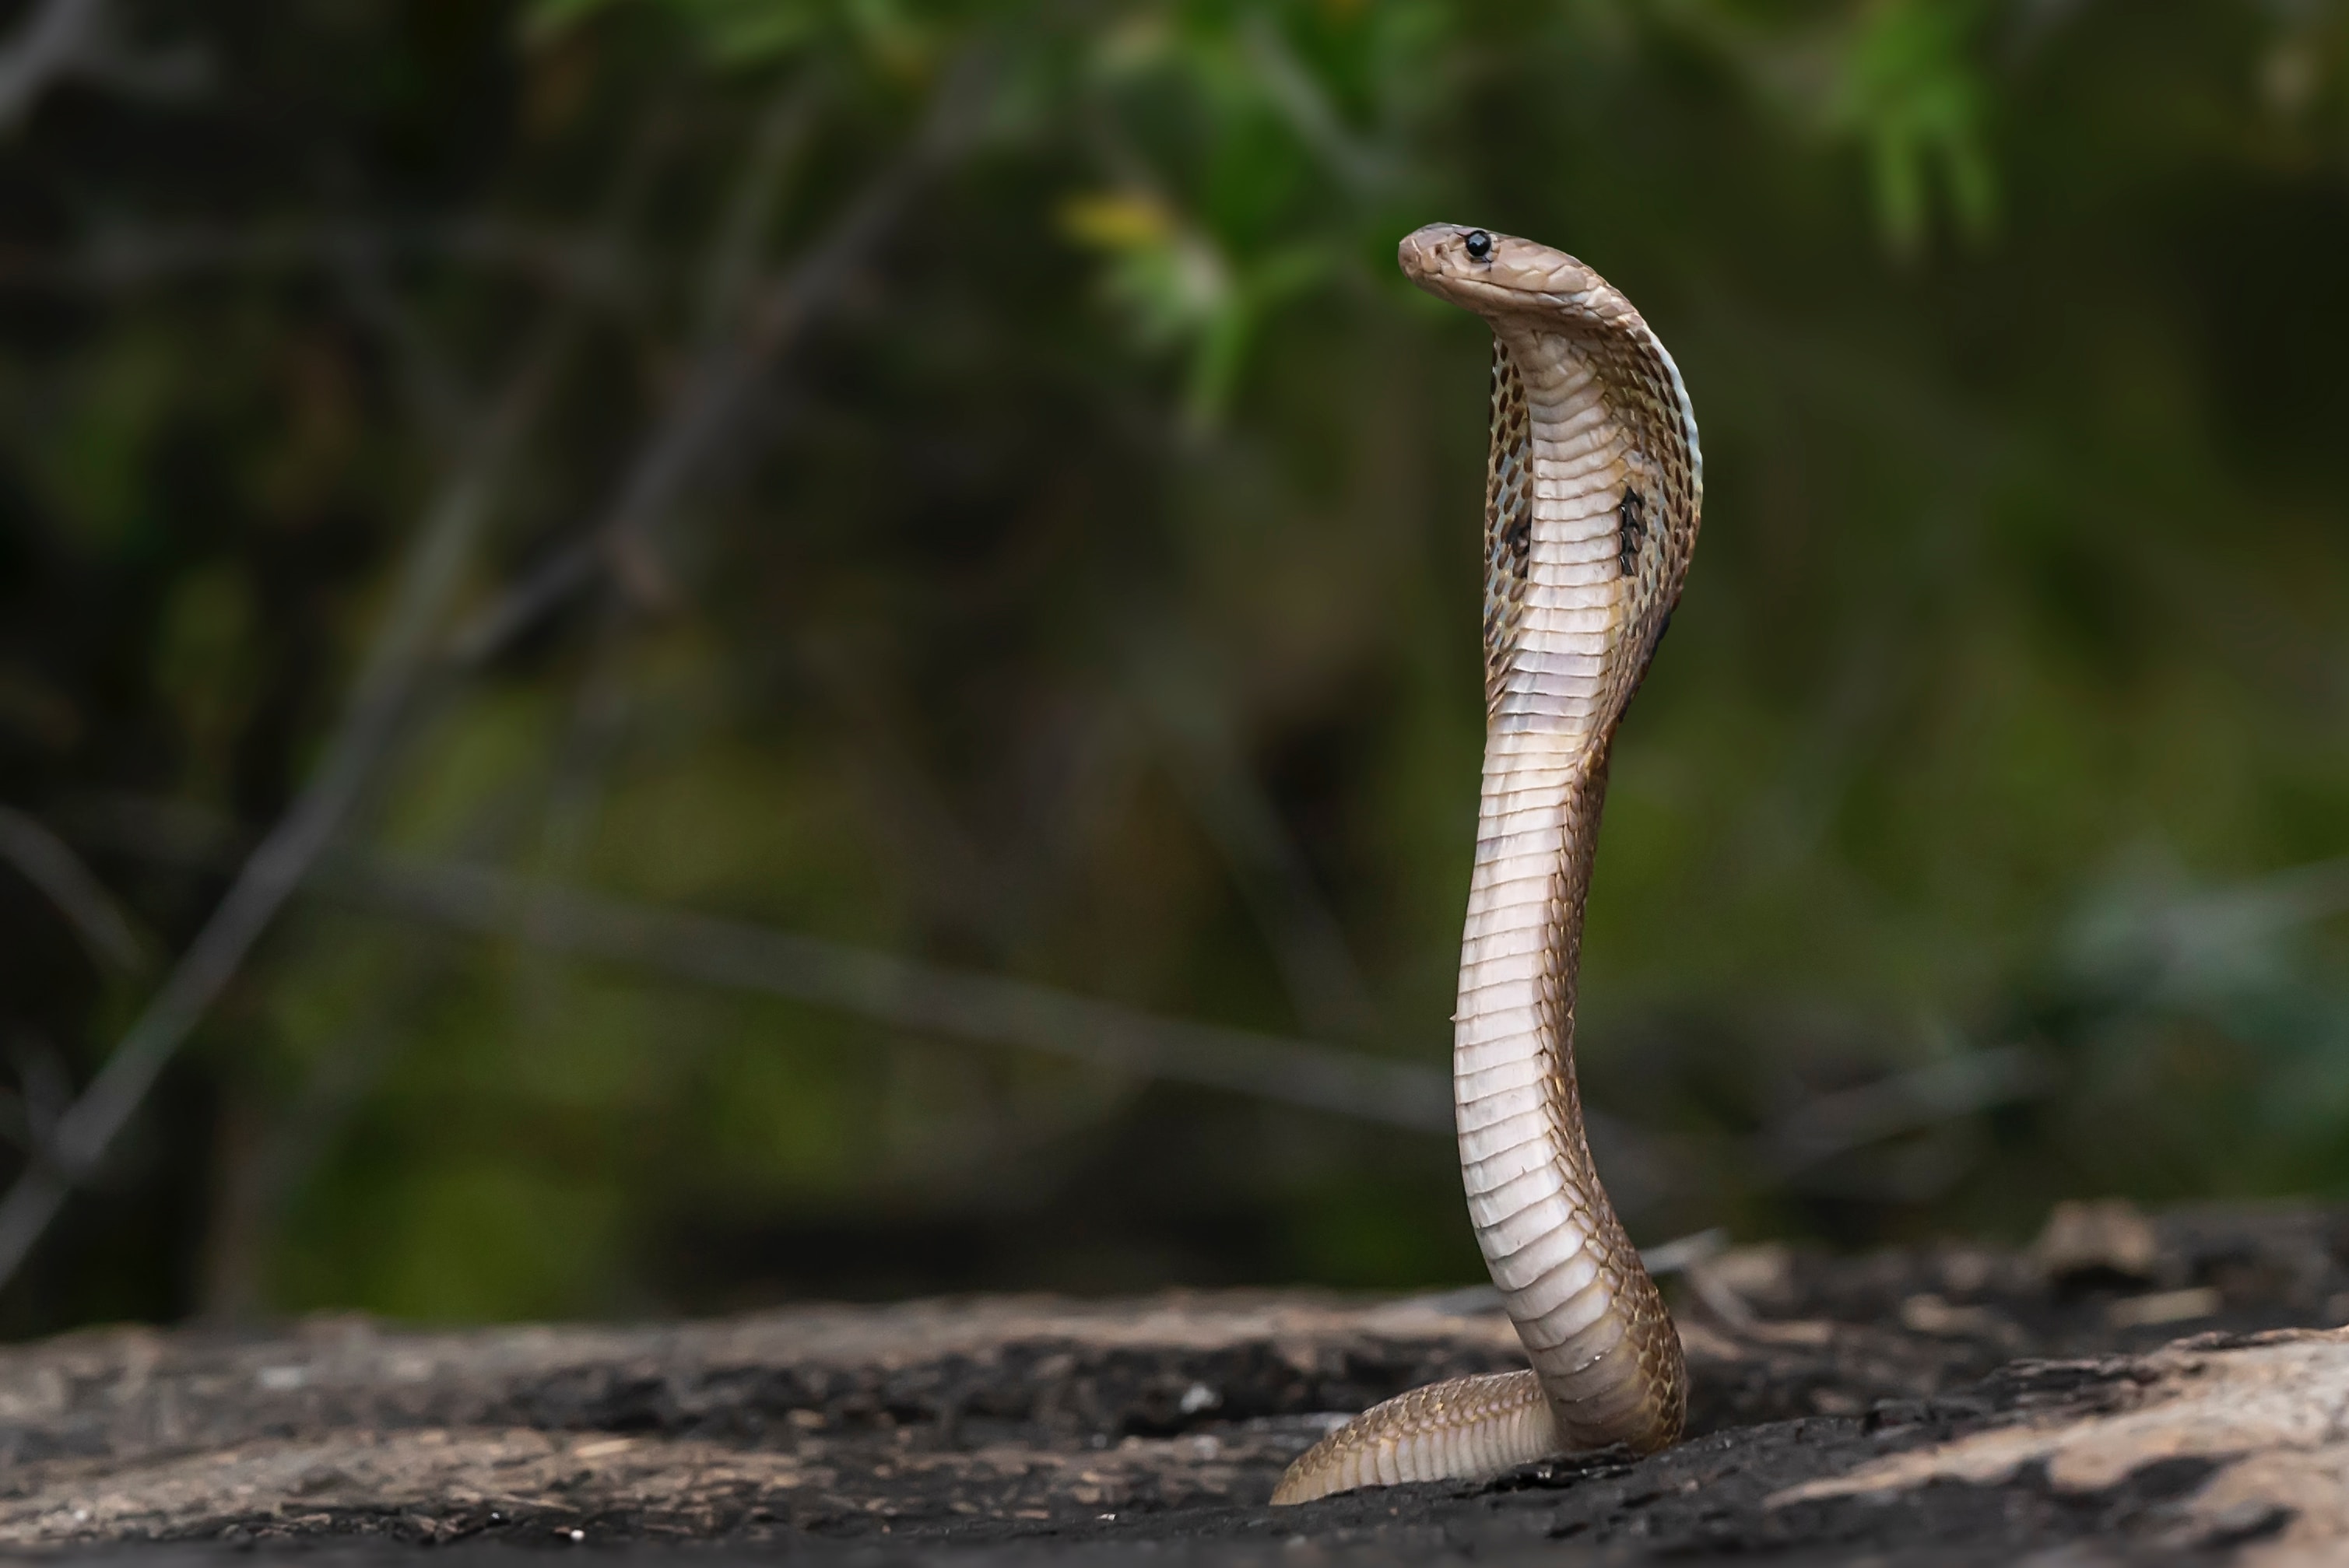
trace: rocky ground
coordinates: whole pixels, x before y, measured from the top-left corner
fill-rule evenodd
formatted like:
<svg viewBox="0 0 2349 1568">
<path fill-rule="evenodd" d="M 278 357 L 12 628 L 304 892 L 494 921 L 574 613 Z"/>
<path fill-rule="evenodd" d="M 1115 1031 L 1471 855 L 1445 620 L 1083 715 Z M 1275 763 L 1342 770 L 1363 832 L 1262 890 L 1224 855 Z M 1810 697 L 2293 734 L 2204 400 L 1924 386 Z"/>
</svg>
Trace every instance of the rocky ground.
<svg viewBox="0 0 2349 1568">
<path fill-rule="evenodd" d="M 1219 1563 L 1477 1559 L 1570 1564 L 1754 1554 L 1782 1562 L 2349 1562 L 2349 1216 L 2308 1208 L 2141 1215 L 2121 1205 L 2065 1206 L 2026 1253 L 1952 1245 L 1844 1259 L 1755 1247 L 1700 1258 L 1671 1282 L 1692 1368 L 1692 1440 L 1645 1460 L 1608 1454 L 1532 1468 L 1489 1486 L 1394 1488 L 1275 1511 L 1265 1503 L 1280 1469 L 1342 1413 L 1431 1378 L 1519 1364 L 1511 1329 L 1481 1294 L 1371 1303 L 1283 1293 L 1174 1295 L 1104 1304 L 1010 1298 L 796 1309 L 708 1325 L 411 1333 L 359 1319 L 318 1319 L 271 1335 L 100 1330 L 0 1352 L 0 1549 L 214 1560 L 223 1549 L 292 1546 L 376 1556 L 429 1545 L 483 1557 L 527 1547 L 613 1554 L 750 1553 L 988 1564 L 1133 1556 Z"/>
</svg>

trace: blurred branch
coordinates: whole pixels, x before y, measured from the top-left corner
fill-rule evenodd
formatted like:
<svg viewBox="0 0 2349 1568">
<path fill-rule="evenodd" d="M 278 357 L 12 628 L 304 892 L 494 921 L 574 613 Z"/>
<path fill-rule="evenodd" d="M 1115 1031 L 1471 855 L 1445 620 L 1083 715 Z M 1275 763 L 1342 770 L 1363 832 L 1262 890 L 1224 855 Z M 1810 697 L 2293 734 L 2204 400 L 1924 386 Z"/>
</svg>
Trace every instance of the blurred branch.
<svg viewBox="0 0 2349 1568">
<path fill-rule="evenodd" d="M 830 1006 L 906 1029 L 1020 1048 L 1443 1137 L 1454 1130 L 1449 1073 L 1309 1041 L 1173 1019 L 1040 985 L 935 966 L 901 956 L 728 921 L 603 897 L 474 864 L 420 861 L 338 849 L 326 856 L 312 892 L 478 935 L 512 939 L 716 986 Z M 78 830 L 119 851 L 197 867 L 233 859 L 235 832 L 212 814 L 174 803 L 113 798 L 78 812 Z M 1621 1210 L 1643 1210 L 1675 1184 L 1671 1151 L 1649 1134 L 1603 1111 L 1586 1108 L 1587 1135 Z"/>
<path fill-rule="evenodd" d="M 730 195 L 723 205 L 702 266 L 701 318 L 695 335 L 704 354 L 721 349 L 745 315 L 761 267 L 763 247 L 792 156 L 804 143 L 819 98 L 813 80 L 803 74 L 779 86 L 760 118 Z M 620 667 L 624 626 L 620 600 L 607 596 L 548 787 L 538 848 L 538 876 L 559 882 L 583 850 L 601 799 L 601 784 L 626 723 L 630 696 Z M 552 958 L 535 967 L 541 980 L 552 979 Z M 544 995 L 543 985 L 524 991 Z"/>
<path fill-rule="evenodd" d="M 574 873 L 591 841 L 595 823 L 603 805 L 608 771 L 621 748 L 635 702 L 623 659 L 625 642 L 620 607 L 614 602 L 605 611 L 574 693 L 564 733 L 558 742 L 538 817 L 533 870 L 543 885 L 561 882 Z M 523 970 L 518 989 L 526 1006 L 544 1003 L 553 994 L 560 965 L 551 950 Z"/>
<path fill-rule="evenodd" d="M 927 120 L 915 138 L 848 205 L 831 228 L 788 272 L 750 294 L 736 331 L 713 341 L 688 374 L 665 420 L 642 447 L 611 507 L 586 532 L 525 576 L 465 624 L 450 644 L 449 660 L 460 667 L 484 663 L 605 570 L 642 572 L 645 542 L 687 490 L 703 462 L 740 418 L 774 361 L 868 259 L 929 178 L 963 149 L 970 135 L 986 69 L 977 55 L 968 57 L 940 89 Z"/>
<path fill-rule="evenodd" d="M 2063 934 L 2044 1015 L 2083 1046 L 2110 1070 L 2125 1058 L 2123 1042 L 2146 1024 L 2166 1017 L 2198 1019 L 2248 1049 L 2269 1128 L 2325 1129 L 2336 1125 L 2349 1099 L 2349 1006 L 2332 953 L 2313 940 L 2313 928 L 2349 912 L 2349 857 L 2323 860 L 2214 888 L 2195 886 L 2164 852 L 2142 851 L 2082 903 Z"/>
<path fill-rule="evenodd" d="M 90 958 L 101 969 L 134 976 L 150 968 L 150 954 L 127 915 L 102 883 L 63 840 L 33 818 L 16 810 L 0 805 L 0 856 L 48 898 L 67 921 Z"/>
<path fill-rule="evenodd" d="M 1034 933 L 1040 879 L 1050 877 L 1056 853 L 1022 831 L 1014 842 L 992 841 L 965 820 L 918 750 L 919 709 L 909 712 L 905 691 L 889 677 L 889 661 L 871 658 L 870 650 L 856 641 L 816 636 L 796 638 L 797 667 L 844 737 L 843 765 L 853 770 L 854 789 L 872 804 L 875 820 L 888 824 L 884 842 L 919 902 L 916 917 L 926 929 L 951 929 L 981 951 L 1003 955 Z M 1031 794 L 1029 807 L 1063 829 L 1072 821 L 1069 799 L 1050 804 Z M 1081 840 L 1074 836 L 1054 841 L 1061 847 Z"/>
<path fill-rule="evenodd" d="M 2066 940 L 2066 956 L 2075 971 L 2107 985 L 2135 979 L 2172 993 L 2201 995 L 2225 988 L 2274 965 L 2274 947 L 2287 934 L 2349 911 L 2349 857 L 2313 861 L 2228 886 L 2182 892 L 2131 877 L 2106 890 L 2075 918 Z"/>
<path fill-rule="evenodd" d="M 412 312 L 390 288 L 380 251 L 355 240 L 337 260 L 336 272 L 357 313 L 379 334 L 392 352 L 399 386 L 418 424 L 438 452 L 460 451 L 478 410 L 472 407 L 455 374 L 430 342 Z"/>
<path fill-rule="evenodd" d="M 1344 934 L 1304 854 L 1244 758 L 1211 683 L 1177 652 L 1171 634 L 1162 634 L 1144 645 L 1137 637 L 1132 661 L 1137 685 L 1168 743 L 1164 750 L 1177 779 L 1223 856 L 1267 941 L 1299 1016 L 1309 1030 L 1344 1035 L 1371 1033 L 1378 1026 L 1378 1009 Z"/>
<path fill-rule="evenodd" d="M 211 1217 L 201 1309 L 207 1317 L 233 1321 L 256 1317 L 264 1305 L 260 1276 L 275 1238 L 306 1178 L 326 1158 L 336 1140 L 398 1057 L 414 1032 L 404 1028 L 419 1005 L 436 994 L 453 964 L 444 944 L 427 948 L 420 944 L 394 958 L 394 974 L 365 998 L 345 1027 L 326 1042 L 290 1103 L 272 1118 L 247 1158 L 226 1160 L 227 1174 Z"/>
<path fill-rule="evenodd" d="M 27 114 L 46 89 L 77 65 L 103 16 L 103 0 L 42 0 L 5 53 L 0 53 L 0 127 L 13 126 Z"/>
<path fill-rule="evenodd" d="M 0 129 L 13 128 L 30 113 L 47 89 L 73 76 L 94 80 L 134 96 L 155 98 L 184 96 L 203 87 L 209 75 L 203 55 L 191 49 L 142 53 L 130 49 L 120 37 L 119 18 L 106 0 L 42 0 L 0 57 Z"/>
<path fill-rule="evenodd" d="M 1035 984 L 945 969 L 889 954 L 714 918 L 648 907 L 545 886 L 485 868 L 379 860 L 358 862 L 336 878 L 370 903 L 482 934 L 515 935 L 585 956 L 633 963 L 703 983 L 836 1007 L 898 1026 L 1016 1047 L 1421 1131 L 1449 1132 L 1453 1118 L 1449 1081 L 1439 1072 L 1320 1045 L 1226 1027 L 1172 1020 Z"/>
<path fill-rule="evenodd" d="M 326 1147 L 333 1129 L 365 1093 L 398 1043 L 385 1020 L 421 987 L 436 965 L 413 958 L 391 1006 L 374 1009 L 367 1026 L 347 1031 L 321 1053 L 291 1118 L 280 1118 L 252 1160 L 232 1163 L 215 1218 L 205 1284 L 207 1309 L 219 1315 L 242 1315 L 258 1302 L 253 1270 L 289 1193 Z M 469 432 L 482 426 L 483 417 L 384 275 L 382 253 L 356 240 L 341 260 L 341 273 L 357 305 L 397 351 L 419 423 L 440 445 L 462 457 Z M 567 309 L 549 315 L 517 379 L 488 420 L 492 445 L 515 448 L 572 337 L 576 313 Z M 609 183 L 596 232 L 616 242 L 637 212 L 669 136 L 667 117 L 651 114 Z M 409 711 L 425 706 L 434 677 L 450 673 L 429 654 L 420 636 L 409 654 Z M 501 436 L 498 424 L 511 415 L 509 428 Z"/>
<path fill-rule="evenodd" d="M 1784 1118 L 1763 1136 L 1765 1163 L 1780 1175 L 1788 1175 L 1867 1144 L 1935 1126 L 1997 1105 L 2046 1092 L 2054 1087 L 2049 1068 L 2036 1053 L 2019 1045 L 1970 1052 L 1897 1074 L 1866 1086 L 1815 1099 Z"/>
<path fill-rule="evenodd" d="M 886 954 L 730 921 L 606 898 L 481 866 L 333 851 L 312 884 L 322 894 L 480 935 L 515 939 L 585 957 L 630 964 L 698 983 L 837 1008 L 908 1029 L 1019 1047 L 1414 1130 L 1449 1134 L 1453 1124 L 1450 1082 L 1444 1073 L 1307 1041 L 1167 1018 L 1044 985 L 944 968 Z M 95 837 L 131 852 L 184 863 L 209 864 L 231 850 L 230 835 L 219 820 L 189 809 L 118 800 L 87 814 Z"/>
<path fill-rule="evenodd" d="M 1242 48 L 1263 88 L 1299 137 L 1356 193 L 1372 191 L 1387 182 L 1389 172 L 1375 151 L 1361 143 L 1344 123 L 1324 87 L 1297 56 L 1267 15 L 1247 15 L 1238 29 Z"/>
<path fill-rule="evenodd" d="M 47 1159 L 58 1119 L 73 1101 L 72 1079 L 54 1046 L 44 1037 L 24 1033 L 10 1040 L 7 1055 L 19 1086 L 16 1092 L 0 1097 L 0 1136 L 16 1144 L 32 1162 Z"/>
<path fill-rule="evenodd" d="M 288 811 L 253 852 L 173 971 L 78 1101 L 60 1118 L 46 1161 L 34 1161 L 0 1203 L 0 1284 L 12 1277 L 76 1183 L 98 1164 L 178 1048 L 239 970 L 245 956 L 330 841 L 389 746 L 501 478 L 542 399 L 569 334 L 557 327 L 534 342 L 470 453 L 426 512 L 398 573 L 394 595 L 339 723 L 324 746 L 320 764 Z"/>
<path fill-rule="evenodd" d="M 589 958 L 626 963 L 698 983 L 826 1006 L 911 1029 L 1027 1049 L 1445 1137 L 1454 1130 L 1449 1074 L 1309 1041 L 1173 1019 L 1047 986 L 939 967 L 872 950 L 589 894 L 488 867 L 391 859 L 340 848 L 326 854 L 309 890 L 480 935 L 507 938 Z M 187 867 L 234 863 L 238 833 L 212 813 L 181 804 L 113 796 L 92 802 L 75 814 L 76 831 L 118 851 Z M 1587 1136 L 1621 1211 L 1640 1212 L 1677 1185 L 1677 1163 L 1663 1141 L 1599 1109 L 1586 1107 Z"/>
<path fill-rule="evenodd" d="M 513 271 L 546 286 L 609 304 L 629 301 L 637 282 L 637 264 L 608 238 L 582 235 L 488 217 L 416 224 L 364 222 L 227 229 L 105 229 L 77 250 L 57 254 L 0 247 L 0 287 L 81 292 L 136 289 L 177 276 L 210 272 L 291 270 L 336 267 L 357 252 L 390 261 L 421 259 L 460 263 Z"/>
<path fill-rule="evenodd" d="M 793 80 L 777 90 L 761 119 L 742 173 L 724 213 L 705 269 L 701 291 L 703 313 L 698 337 L 705 345 L 718 342 L 742 316 L 757 278 L 761 254 L 791 160 L 806 141 L 817 100 L 814 87 L 804 80 Z"/>
</svg>

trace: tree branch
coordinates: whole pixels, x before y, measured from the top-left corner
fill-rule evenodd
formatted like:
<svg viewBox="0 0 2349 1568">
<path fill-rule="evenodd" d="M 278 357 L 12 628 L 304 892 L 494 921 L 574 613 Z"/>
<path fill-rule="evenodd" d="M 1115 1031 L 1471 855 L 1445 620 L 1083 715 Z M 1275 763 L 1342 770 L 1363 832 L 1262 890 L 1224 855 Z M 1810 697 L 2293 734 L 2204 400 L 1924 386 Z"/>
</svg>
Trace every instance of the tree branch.
<svg viewBox="0 0 2349 1568">
<path fill-rule="evenodd" d="M 104 11 L 104 0 L 44 0 L 0 58 L 0 128 L 13 127 L 31 111 L 43 93 L 59 78 L 72 72 L 98 33 Z"/>
<path fill-rule="evenodd" d="M 533 347 L 475 449 L 428 510 L 398 574 L 398 588 L 337 728 L 326 741 L 323 760 L 287 813 L 259 844 L 181 959 L 79 1099 L 60 1119 L 46 1154 L 30 1164 L 0 1203 L 0 1284 L 13 1276 L 77 1182 L 100 1161 L 171 1057 L 228 984 L 253 946 L 334 836 L 390 744 L 509 459 L 551 379 L 554 362 L 566 334 L 552 330 Z"/>
<path fill-rule="evenodd" d="M 834 1007 L 905 1028 L 1019 1047 L 1418 1131 L 1450 1132 L 1453 1120 L 1450 1085 L 1440 1072 L 1343 1049 L 1237 1029 L 1173 1020 L 1036 984 L 940 968 L 898 956 L 706 916 L 639 905 L 543 884 L 483 867 L 376 858 L 338 862 L 326 891 L 348 891 L 367 903 L 480 934 L 519 937 L 583 956 L 630 963 L 701 983 Z"/>
<path fill-rule="evenodd" d="M 67 77 L 78 76 L 133 96 L 167 98 L 200 90 L 210 76 L 204 57 L 191 49 L 150 53 L 133 52 L 118 34 L 117 16 L 105 0 L 43 0 L 0 57 L 0 129 L 12 129 L 30 114 L 47 89 Z"/>
<path fill-rule="evenodd" d="M 1034 983 L 946 968 L 885 953 L 786 933 L 769 927 L 617 900 L 481 865 L 412 859 L 338 848 L 324 857 L 309 887 L 316 894 L 481 936 L 510 939 L 716 986 L 832 1007 L 910 1030 L 1031 1050 L 1417 1131 L 1447 1134 L 1453 1127 L 1449 1078 L 1436 1070 L 1309 1041 L 1170 1018 Z M 233 855 L 233 830 L 210 814 L 181 806 L 115 799 L 78 816 L 78 830 L 108 846 L 161 861 L 203 866 Z"/>
<path fill-rule="evenodd" d="M 586 532 L 541 564 L 466 623 L 449 645 L 449 661 L 460 668 L 485 663 L 613 563 L 628 561 L 684 493 L 702 464 L 738 419 L 772 365 L 822 305 L 833 297 L 895 222 L 930 175 L 962 148 L 985 71 L 973 56 L 941 88 L 927 121 L 911 143 L 847 206 L 828 232 L 790 270 L 750 295 L 737 330 L 713 342 L 698 361 L 660 427 L 640 449 L 612 504 Z"/>
<path fill-rule="evenodd" d="M 116 900 L 67 844 L 39 821 L 12 808 L 0 807 L 0 855 L 50 900 L 69 924 L 87 953 L 100 968 L 132 975 L 143 974 L 152 962 L 146 944 Z"/>
</svg>

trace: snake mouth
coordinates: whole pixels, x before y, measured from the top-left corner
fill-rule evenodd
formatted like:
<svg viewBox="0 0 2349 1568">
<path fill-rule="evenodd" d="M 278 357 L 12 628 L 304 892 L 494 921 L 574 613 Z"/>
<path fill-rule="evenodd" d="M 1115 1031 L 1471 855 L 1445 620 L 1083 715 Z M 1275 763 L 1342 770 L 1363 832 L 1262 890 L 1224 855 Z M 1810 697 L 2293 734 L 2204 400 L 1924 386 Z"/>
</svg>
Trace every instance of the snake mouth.
<svg viewBox="0 0 2349 1568">
<path fill-rule="evenodd" d="M 1449 302 L 1485 316 L 1533 310 L 1577 309 L 1602 284 L 1592 272 L 1574 257 L 1535 242 L 1465 225 L 1433 222 L 1413 232 L 1402 240 L 1397 252 L 1400 268 L 1416 285 Z"/>
</svg>

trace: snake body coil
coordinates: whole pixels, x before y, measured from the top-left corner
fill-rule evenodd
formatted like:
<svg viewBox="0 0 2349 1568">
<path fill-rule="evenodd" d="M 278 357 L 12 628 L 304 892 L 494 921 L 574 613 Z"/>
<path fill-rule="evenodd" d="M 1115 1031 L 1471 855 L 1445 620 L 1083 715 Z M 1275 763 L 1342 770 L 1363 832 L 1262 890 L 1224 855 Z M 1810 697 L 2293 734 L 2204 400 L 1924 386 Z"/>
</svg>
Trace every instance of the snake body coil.
<svg viewBox="0 0 2349 1568">
<path fill-rule="evenodd" d="M 1532 1364 L 1527 1370 L 1432 1384 L 1372 1408 L 1323 1439 L 1288 1469 L 1272 1501 L 1289 1504 L 1365 1485 L 1486 1476 L 1540 1458 L 1618 1445 L 1651 1452 L 1679 1437 L 1687 1403 L 1684 1361 L 1674 1325 L 1607 1198 L 1588 1148 L 1572 1050 L 1578 948 L 1611 738 L 1677 602 L 1700 522 L 1702 468 L 1694 418 L 1673 360 L 1626 298 L 1578 260 L 1528 241 L 1439 223 L 1413 232 L 1399 247 L 1402 269 L 1424 290 L 1483 315 L 1495 332 L 1484 631 L 1487 728 L 1477 850 L 1462 956 L 1454 1057 L 1457 1134 L 1468 1205 L 1481 1249 Z"/>
</svg>

